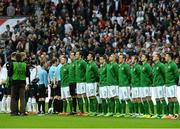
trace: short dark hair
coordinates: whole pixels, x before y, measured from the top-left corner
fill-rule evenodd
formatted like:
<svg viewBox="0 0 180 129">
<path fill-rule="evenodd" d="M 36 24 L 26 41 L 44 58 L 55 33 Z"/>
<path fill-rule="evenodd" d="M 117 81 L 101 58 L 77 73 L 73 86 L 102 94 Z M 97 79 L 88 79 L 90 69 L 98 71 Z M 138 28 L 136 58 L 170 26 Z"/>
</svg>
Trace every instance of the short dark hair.
<svg viewBox="0 0 180 129">
<path fill-rule="evenodd" d="M 123 56 L 123 59 L 126 59 L 126 55 L 122 53 L 118 56 Z"/>
<path fill-rule="evenodd" d="M 172 52 L 166 52 L 165 54 L 169 55 L 172 59 L 174 57 Z"/>
<path fill-rule="evenodd" d="M 92 55 L 92 56 L 94 60 L 94 56 L 95 57 L 93 52 L 91 51 L 90 50 L 88 54 Z"/>
<path fill-rule="evenodd" d="M 149 56 L 147 53 L 143 53 L 141 54 L 145 56 L 148 61 L 150 57 Z"/>
<path fill-rule="evenodd" d="M 52 61 L 52 65 L 53 64 L 57 62 L 57 59 L 55 58 L 53 59 L 52 59 L 51 63 Z"/>
<path fill-rule="evenodd" d="M 21 53 L 16 53 L 16 61 L 22 61 L 22 57 Z"/>
</svg>

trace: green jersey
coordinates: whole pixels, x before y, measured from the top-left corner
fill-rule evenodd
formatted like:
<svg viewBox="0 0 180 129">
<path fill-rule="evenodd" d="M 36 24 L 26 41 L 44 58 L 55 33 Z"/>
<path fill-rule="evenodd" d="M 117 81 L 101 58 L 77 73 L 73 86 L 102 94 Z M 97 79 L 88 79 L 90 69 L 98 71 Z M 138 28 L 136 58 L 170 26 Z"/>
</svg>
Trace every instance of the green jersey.
<svg viewBox="0 0 180 129">
<path fill-rule="evenodd" d="M 76 82 L 75 74 L 75 70 L 76 62 L 74 59 L 69 65 L 69 69 L 68 67 L 69 71 L 69 83 L 73 83 Z"/>
<path fill-rule="evenodd" d="M 118 85 L 118 64 L 115 62 L 111 62 L 111 63 L 107 65 L 107 84 L 110 86 L 114 85 Z"/>
<path fill-rule="evenodd" d="M 66 64 L 62 66 L 60 74 L 61 78 L 61 87 L 65 87 L 69 86 L 69 73 L 68 66 L 69 68 L 68 64 Z"/>
<path fill-rule="evenodd" d="M 152 86 L 152 69 L 149 63 L 146 63 L 142 65 L 141 68 L 141 86 L 143 87 L 146 86 L 144 87 L 149 86 L 147 87 L 151 86 Z"/>
<path fill-rule="evenodd" d="M 26 80 L 26 67 L 27 67 L 26 63 L 20 62 L 13 62 L 13 71 L 12 80 L 22 80 L 22 81 Z"/>
<path fill-rule="evenodd" d="M 86 80 L 86 65 L 87 65 L 85 61 L 82 59 L 78 60 L 76 60 L 75 72 L 76 82 L 81 83 L 81 82 L 85 82 Z"/>
<path fill-rule="evenodd" d="M 131 83 L 132 87 L 141 87 L 141 67 L 137 62 L 136 64 L 132 66 L 131 71 Z"/>
<path fill-rule="evenodd" d="M 93 61 L 94 62 L 87 63 L 86 70 L 86 82 L 88 83 L 92 83 L 100 81 L 99 80 L 98 72 L 98 68 L 95 62 Z"/>
<path fill-rule="evenodd" d="M 164 86 L 165 82 L 165 69 L 164 64 L 159 61 L 159 63 L 158 61 L 155 65 L 154 63 L 153 70 L 153 86 Z"/>
<path fill-rule="evenodd" d="M 107 64 L 105 63 L 101 65 L 100 68 L 100 81 L 99 82 L 100 86 L 107 86 Z"/>
<path fill-rule="evenodd" d="M 166 82 L 165 80 L 166 87 L 167 86 L 177 85 L 179 80 L 179 77 L 178 68 L 175 62 L 174 61 L 170 61 L 164 66 L 166 66 L 165 69 L 165 74 L 166 80 L 165 78 Z"/>
<path fill-rule="evenodd" d="M 122 63 L 124 64 L 119 64 L 118 75 L 119 86 L 130 86 L 131 77 L 130 66 L 126 63 Z"/>
</svg>

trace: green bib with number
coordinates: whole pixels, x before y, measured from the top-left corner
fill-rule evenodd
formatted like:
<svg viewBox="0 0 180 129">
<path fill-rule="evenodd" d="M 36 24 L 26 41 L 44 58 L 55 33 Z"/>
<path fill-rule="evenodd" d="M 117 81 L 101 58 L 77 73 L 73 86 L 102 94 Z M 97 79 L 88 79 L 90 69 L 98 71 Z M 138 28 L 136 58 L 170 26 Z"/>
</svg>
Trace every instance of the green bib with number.
<svg viewBox="0 0 180 129">
<path fill-rule="evenodd" d="M 18 62 L 13 62 L 13 74 L 12 79 L 15 80 L 26 80 L 26 63 Z"/>
</svg>

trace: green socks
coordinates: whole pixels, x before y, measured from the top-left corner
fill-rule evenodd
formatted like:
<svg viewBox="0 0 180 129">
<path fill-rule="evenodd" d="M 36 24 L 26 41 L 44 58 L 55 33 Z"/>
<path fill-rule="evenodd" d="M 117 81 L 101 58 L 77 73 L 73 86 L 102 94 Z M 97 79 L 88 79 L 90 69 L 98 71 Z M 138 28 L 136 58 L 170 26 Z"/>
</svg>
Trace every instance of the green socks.
<svg viewBox="0 0 180 129">
<path fill-rule="evenodd" d="M 107 104 L 105 99 L 102 99 L 102 111 L 105 115 L 107 112 Z"/>
<path fill-rule="evenodd" d="M 175 103 L 175 114 L 179 114 L 179 104 L 178 99 Z"/>
<path fill-rule="evenodd" d="M 72 106 L 73 108 L 72 104 L 73 106 L 72 101 L 73 100 L 69 100 L 69 102 L 70 112 L 72 112 Z"/>
<path fill-rule="evenodd" d="M 158 115 L 160 115 L 162 114 L 161 111 L 162 113 L 161 104 L 160 100 L 156 100 L 156 110 Z"/>
<path fill-rule="evenodd" d="M 128 100 L 127 100 L 129 111 L 129 113 L 133 113 L 133 104 L 130 99 Z"/>
<path fill-rule="evenodd" d="M 125 100 L 121 100 L 122 106 L 122 113 L 125 114 L 126 112 L 126 104 Z"/>
<path fill-rule="evenodd" d="M 173 114 L 174 106 L 174 102 L 169 102 L 169 114 L 173 115 L 174 113 Z"/>
<path fill-rule="evenodd" d="M 85 104 L 86 112 L 89 112 L 89 105 L 88 98 L 86 97 L 84 97 Z"/>
<path fill-rule="evenodd" d="M 115 102 L 114 98 L 110 98 L 110 103 L 109 108 L 110 106 L 110 111 L 108 112 L 113 113 L 115 112 Z"/>
<path fill-rule="evenodd" d="M 148 101 L 151 112 L 151 114 L 154 114 L 154 105 L 152 100 L 150 100 Z"/>
<path fill-rule="evenodd" d="M 162 100 L 163 110 L 164 110 L 164 114 L 168 115 L 169 114 L 168 111 L 168 106 L 165 100 Z"/>
<path fill-rule="evenodd" d="M 139 105 L 140 109 L 140 113 L 143 114 L 144 114 L 144 107 L 143 102 L 140 102 Z"/>
<path fill-rule="evenodd" d="M 67 101 L 65 100 L 63 100 L 63 108 L 64 110 L 62 111 L 67 112 Z"/>
<path fill-rule="evenodd" d="M 116 104 L 116 113 L 121 113 L 120 103 L 119 99 L 117 99 L 115 100 Z"/>
<path fill-rule="evenodd" d="M 80 112 L 84 112 L 83 107 L 83 99 L 82 98 L 78 98 L 78 104 Z"/>
<path fill-rule="evenodd" d="M 146 99 L 144 102 L 143 100 L 144 106 L 144 110 L 145 114 L 149 114 L 149 108 L 148 101 Z"/>
</svg>

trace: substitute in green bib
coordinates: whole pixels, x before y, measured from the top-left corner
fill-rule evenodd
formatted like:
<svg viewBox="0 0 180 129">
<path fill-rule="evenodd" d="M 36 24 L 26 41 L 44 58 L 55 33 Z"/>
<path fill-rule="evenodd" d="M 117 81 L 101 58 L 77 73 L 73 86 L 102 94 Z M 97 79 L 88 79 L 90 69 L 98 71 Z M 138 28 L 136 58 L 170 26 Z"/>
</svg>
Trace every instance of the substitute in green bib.
<svg viewBox="0 0 180 129">
<path fill-rule="evenodd" d="M 82 53 L 81 51 L 77 51 L 75 57 L 76 55 L 76 59 L 75 74 L 77 84 L 77 88 L 76 93 L 77 91 L 78 104 L 80 111 L 81 112 L 76 115 L 85 115 L 88 113 L 84 113 L 83 99 L 84 97 L 85 103 L 86 112 L 90 111 L 89 110 L 88 100 L 86 94 L 86 67 L 87 63 L 82 59 Z"/>
<path fill-rule="evenodd" d="M 166 102 L 164 98 L 165 98 L 165 92 L 164 88 L 165 80 L 165 69 L 164 64 L 160 62 L 160 59 L 161 57 L 159 53 L 154 53 L 153 56 L 153 60 L 154 64 L 153 69 L 153 84 L 154 92 L 154 96 L 156 100 L 156 112 L 157 114 L 151 117 L 154 118 L 160 118 L 162 117 L 163 119 L 163 112 L 161 111 L 164 111 L 164 114 L 167 114 L 167 106 Z"/>
<path fill-rule="evenodd" d="M 98 68 L 95 61 L 92 59 L 94 59 L 93 55 L 95 55 L 91 52 L 90 51 L 87 57 L 87 61 L 88 61 L 86 69 L 86 94 L 89 99 L 90 103 L 90 113 L 87 115 L 92 116 L 96 116 L 97 114 L 97 98 L 96 100 L 97 92 L 97 82 L 99 81 Z"/>
<path fill-rule="evenodd" d="M 106 114 L 106 116 L 113 116 L 115 112 L 115 98 L 118 97 L 118 64 L 116 63 L 116 59 L 115 54 L 111 54 L 111 56 L 109 58 L 109 64 L 107 66 L 107 76 L 108 92 L 108 101 L 109 113 Z"/>
<path fill-rule="evenodd" d="M 25 110 L 25 89 L 26 81 L 26 77 L 29 77 L 30 79 L 30 73 L 26 63 L 22 62 L 22 57 L 20 53 L 16 53 L 16 61 L 12 63 L 8 72 L 8 76 L 12 78 L 11 96 L 12 97 L 11 100 L 11 115 L 18 115 L 18 101 L 20 98 L 20 113 L 22 116 L 26 115 Z"/>
<path fill-rule="evenodd" d="M 152 98 L 152 83 L 153 75 L 151 66 L 148 62 L 149 56 L 148 54 L 143 53 L 141 57 L 142 66 L 141 67 L 141 97 L 143 101 L 144 105 L 145 113 L 144 118 L 150 118 L 151 116 L 149 111 L 151 111 L 151 114 L 154 114 L 154 106 L 151 96 Z"/>
<path fill-rule="evenodd" d="M 107 85 L 108 87 L 107 80 L 107 69 L 106 56 L 104 55 L 105 56 L 101 56 L 99 57 L 100 65 L 99 74 L 100 78 L 99 83 L 99 94 L 100 98 L 102 101 L 102 113 L 101 113 L 97 116 L 103 116 L 107 114 L 107 106 L 108 108 L 107 102 L 108 94 Z"/>
<path fill-rule="evenodd" d="M 67 103 L 69 103 L 70 111 L 71 114 L 72 112 L 72 101 L 70 93 L 69 84 L 69 64 L 67 64 L 67 58 L 64 54 L 61 58 L 61 62 L 62 66 L 60 73 L 61 79 L 61 97 L 63 100 L 63 113 L 60 113 L 60 115 L 63 114 L 61 115 L 65 115 L 69 114 L 67 112 Z"/>
<path fill-rule="evenodd" d="M 179 79 L 179 77 L 178 68 L 176 64 L 173 60 L 173 54 L 171 53 L 166 53 L 165 57 L 165 61 L 167 62 L 165 66 L 166 76 L 164 77 L 166 77 L 165 81 L 166 91 L 166 97 L 168 98 L 169 108 L 169 113 L 168 118 L 175 119 L 176 119 L 180 116 L 178 115 L 179 113 L 179 104 L 177 98 L 177 87 Z"/>
<path fill-rule="evenodd" d="M 139 117 L 143 117 L 142 116 L 144 112 L 144 109 L 143 104 L 141 98 L 141 90 L 140 92 L 141 84 L 141 67 L 138 63 L 138 57 L 136 56 L 132 56 L 131 59 L 132 66 L 131 71 L 131 79 L 132 93 L 132 97 L 134 105 L 134 110 L 135 116 Z"/>
<path fill-rule="evenodd" d="M 125 62 L 126 58 L 126 55 L 122 54 L 119 57 L 119 61 L 120 65 L 119 63 L 118 75 L 119 91 L 119 98 L 117 99 L 116 100 L 116 111 L 117 115 L 116 115 L 117 117 L 121 116 L 120 114 L 121 112 L 123 117 L 126 113 L 128 116 L 129 114 L 127 114 L 126 110 L 126 102 L 128 103 L 129 113 L 132 113 L 132 104 L 130 98 L 131 98 L 130 95 L 130 91 L 131 75 L 131 70 L 129 65 Z M 120 98 L 121 104 L 118 100 L 119 100 Z"/>
</svg>

